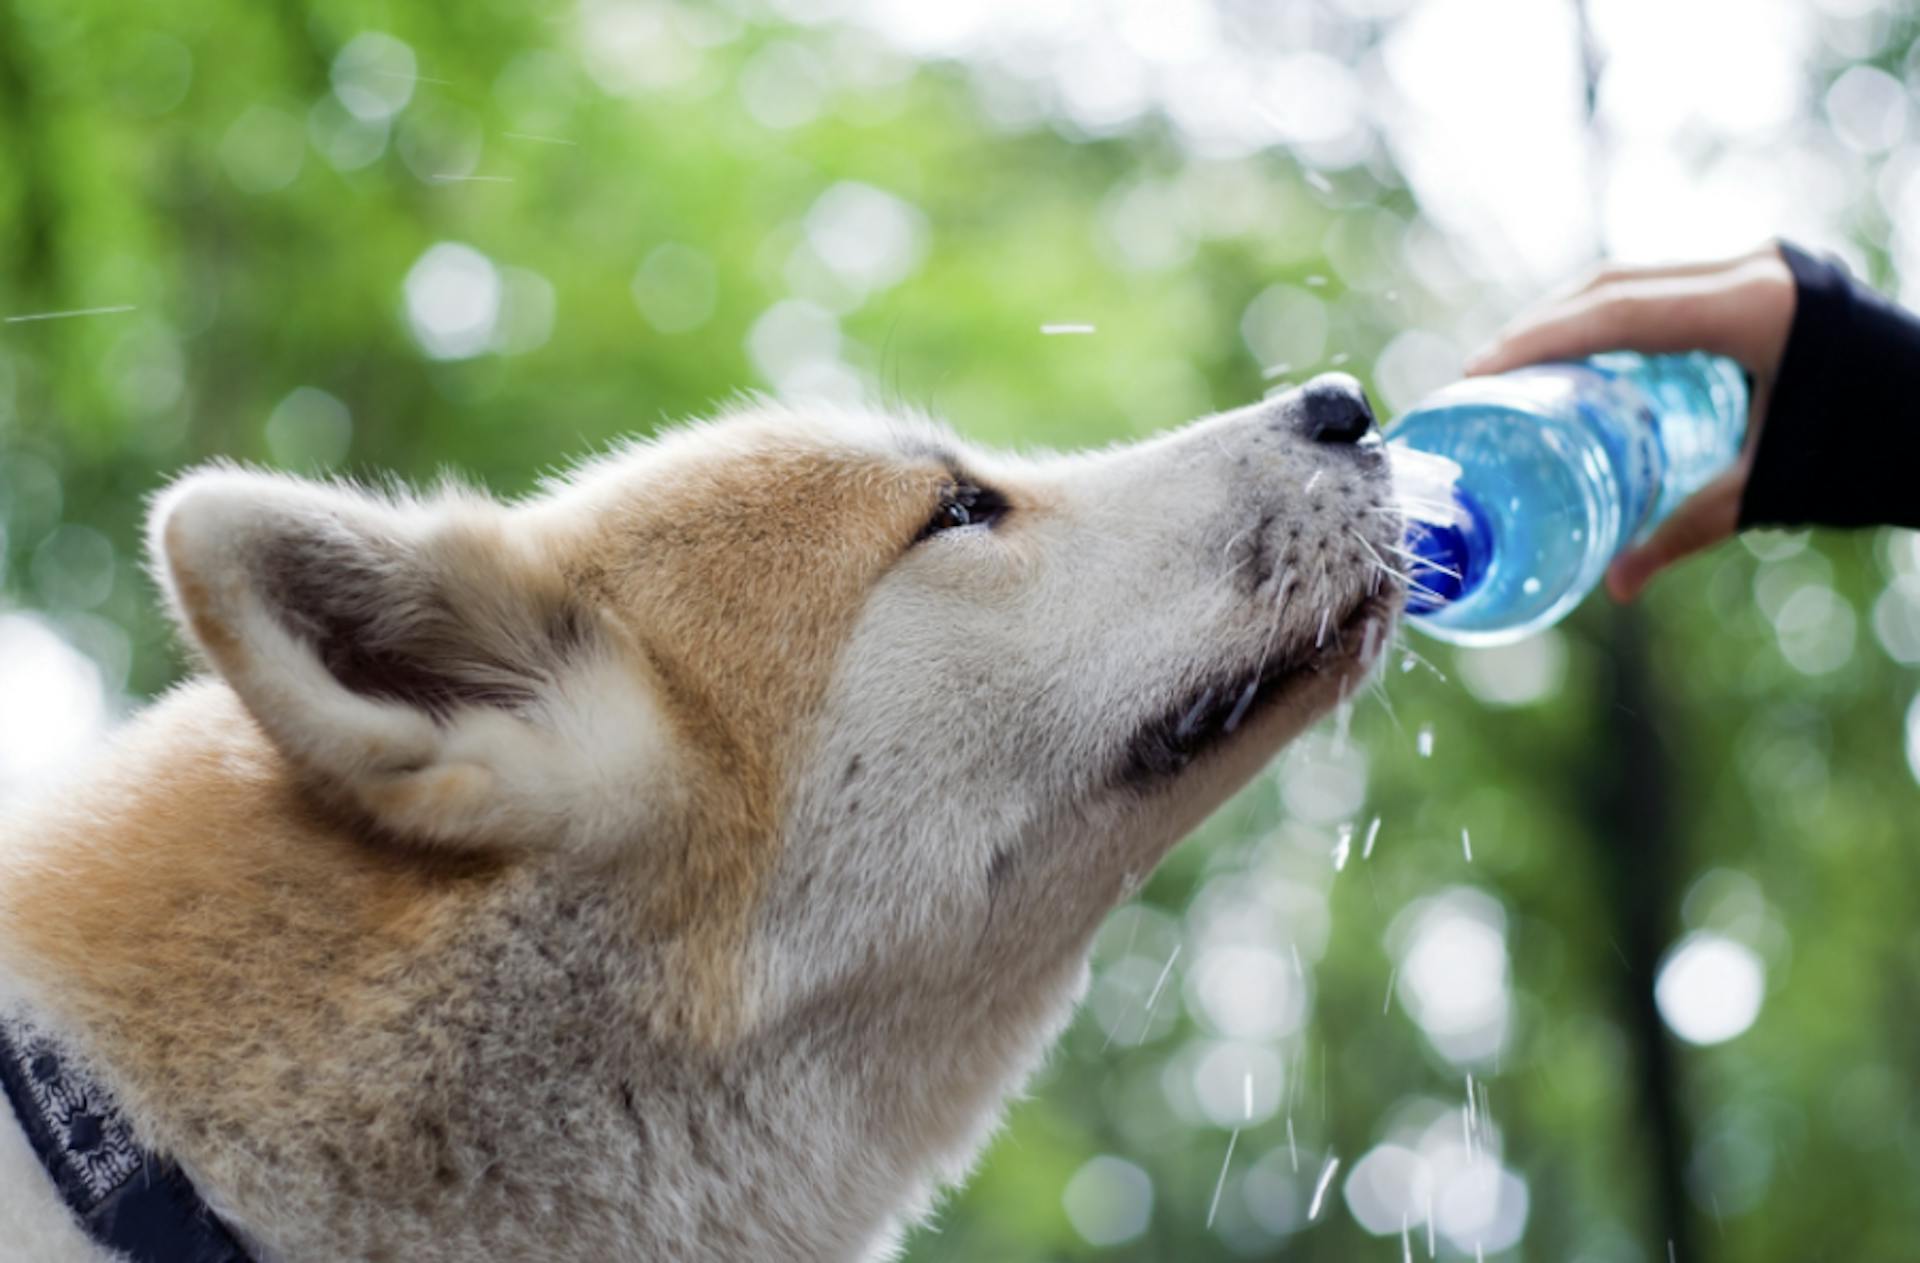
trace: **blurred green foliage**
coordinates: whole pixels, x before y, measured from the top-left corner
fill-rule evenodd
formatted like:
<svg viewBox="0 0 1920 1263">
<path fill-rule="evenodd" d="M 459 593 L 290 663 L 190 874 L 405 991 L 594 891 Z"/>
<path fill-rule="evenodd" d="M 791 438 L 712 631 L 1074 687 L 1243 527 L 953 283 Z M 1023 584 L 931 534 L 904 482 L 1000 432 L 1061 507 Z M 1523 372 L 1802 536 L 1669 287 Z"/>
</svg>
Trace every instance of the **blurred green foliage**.
<svg viewBox="0 0 1920 1263">
<path fill-rule="evenodd" d="M 983 443 L 1075 447 L 1146 434 L 1339 362 L 1362 374 L 1405 328 L 1447 326 L 1463 300 L 1417 280 L 1407 258 L 1445 245 L 1383 154 L 1319 176 L 1282 149 L 1204 159 L 1153 119 L 1103 138 L 992 117 L 957 64 L 920 64 L 851 24 L 791 25 L 753 9 L 648 6 L 664 49 L 627 94 L 610 91 L 571 7 L 183 0 L 149 10 L 95 0 L 9 0 L 0 10 L 0 315 L 131 308 L 0 326 L 0 605 L 31 611 L 94 661 L 111 697 L 150 697 L 183 671 L 139 568 L 142 499 L 184 466 L 212 457 L 425 480 L 448 468 L 509 495 L 595 447 L 822 367 L 891 404 L 929 408 Z M 1520 650 L 1459 655 L 1432 645 L 1357 704 L 1349 735 L 1316 733 L 1177 852 L 1101 939 L 1091 1001 L 971 1183 L 908 1240 L 910 1259 L 1397 1257 L 1349 1213 L 1355 1161 L 1462 1104 L 1468 1071 L 1487 1085 L 1481 1143 L 1526 1184 L 1525 1236 L 1501 1258 L 1628 1260 L 1668 1257 L 1773 1260 L 1902 1258 L 1919 1238 L 1920 949 L 1914 772 L 1903 747 L 1920 651 L 1920 553 L 1907 535 L 1773 536 L 1692 562 L 1631 615 L 1596 606 Z M 1450 1058 L 1409 1008 L 1407 936 L 1436 895 L 1492 910 L 1506 974 L 1496 1052 Z M 1229 1044 L 1265 1052 L 1256 1121 L 1241 1129 L 1194 1101 L 1203 1058 L 1225 1035 L 1199 975 L 1223 925 L 1253 909 L 1297 1011 Z M 1688 931 L 1715 931 L 1750 948 L 1767 971 L 1759 1020 L 1730 1043 L 1692 1049 L 1650 1022 L 1653 969 Z M 902 275 L 850 281 L 818 234 L 823 196 L 846 184 L 891 195 L 868 227 L 907 234 Z M 1284 311 L 1325 320 L 1308 361 L 1275 368 L 1249 351 L 1250 304 L 1278 284 Z M 476 351 L 435 359 L 419 321 L 468 336 L 474 306 L 488 309 Z M 755 83 L 780 64 L 815 67 L 819 82 L 755 104 Z M 357 71 L 339 59 L 365 31 L 386 32 L 414 61 L 377 44 Z M 1325 1156 L 1344 1161 L 1315 1223 L 1305 1213 Z M 1088 1241 L 1086 1224 L 1126 1225 L 1137 1210 L 1139 1233 L 1111 1246 Z M 1888 36 L 1874 60 L 1904 65 L 1905 36 Z M 1094 323 L 1092 336 L 1041 336 L 1056 322 Z M 1097 1203 L 1076 1228 L 1070 1185 Z"/>
</svg>

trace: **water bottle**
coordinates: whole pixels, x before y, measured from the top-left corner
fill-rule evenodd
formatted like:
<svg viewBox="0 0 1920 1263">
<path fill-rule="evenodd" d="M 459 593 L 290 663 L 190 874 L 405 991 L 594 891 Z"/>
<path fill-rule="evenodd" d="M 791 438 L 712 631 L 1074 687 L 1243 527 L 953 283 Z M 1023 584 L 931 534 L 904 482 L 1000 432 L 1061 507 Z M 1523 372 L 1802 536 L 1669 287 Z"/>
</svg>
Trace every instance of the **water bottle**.
<svg viewBox="0 0 1920 1263">
<path fill-rule="evenodd" d="M 1732 360 L 1702 353 L 1652 357 L 1612 352 L 1580 362 L 1547 364 L 1450 384 L 1410 411 L 1387 434 L 1397 496 L 1407 524 L 1403 556 L 1409 576 L 1408 621 L 1428 633 L 1454 643 L 1484 645 L 1512 642 L 1561 619 L 1598 583 L 1612 557 L 1647 534 L 1683 500 L 1734 461 L 1742 445 L 1749 395 L 1743 371 Z"/>
</svg>

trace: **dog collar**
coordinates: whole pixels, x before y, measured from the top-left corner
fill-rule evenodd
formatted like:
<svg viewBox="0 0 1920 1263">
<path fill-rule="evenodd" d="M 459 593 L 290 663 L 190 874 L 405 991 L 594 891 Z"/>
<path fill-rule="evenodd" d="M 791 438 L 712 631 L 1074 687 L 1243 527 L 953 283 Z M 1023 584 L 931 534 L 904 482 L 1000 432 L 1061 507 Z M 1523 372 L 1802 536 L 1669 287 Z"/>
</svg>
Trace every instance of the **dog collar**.
<svg viewBox="0 0 1920 1263">
<path fill-rule="evenodd" d="M 61 1058 L 53 1041 L 27 1028 L 0 1020 L 0 1085 L 39 1160 L 90 1238 L 132 1263 L 250 1263 L 250 1257 L 197 1193 L 178 1165 L 137 1145 L 127 1120 L 106 1090 L 77 1066 Z"/>
</svg>

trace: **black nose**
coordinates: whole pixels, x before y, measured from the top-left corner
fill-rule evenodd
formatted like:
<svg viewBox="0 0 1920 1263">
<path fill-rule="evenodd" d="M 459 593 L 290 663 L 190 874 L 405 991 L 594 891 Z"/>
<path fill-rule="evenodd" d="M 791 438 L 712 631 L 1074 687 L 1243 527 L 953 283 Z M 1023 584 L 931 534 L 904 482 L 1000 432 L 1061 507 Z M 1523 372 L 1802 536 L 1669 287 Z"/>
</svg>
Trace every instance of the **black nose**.
<svg viewBox="0 0 1920 1263">
<path fill-rule="evenodd" d="M 1345 444 L 1356 443 L 1370 432 L 1375 421 L 1369 401 L 1357 380 L 1344 373 L 1327 373 L 1314 377 L 1302 387 L 1298 407 L 1299 426 L 1304 436 L 1315 442 Z"/>
</svg>

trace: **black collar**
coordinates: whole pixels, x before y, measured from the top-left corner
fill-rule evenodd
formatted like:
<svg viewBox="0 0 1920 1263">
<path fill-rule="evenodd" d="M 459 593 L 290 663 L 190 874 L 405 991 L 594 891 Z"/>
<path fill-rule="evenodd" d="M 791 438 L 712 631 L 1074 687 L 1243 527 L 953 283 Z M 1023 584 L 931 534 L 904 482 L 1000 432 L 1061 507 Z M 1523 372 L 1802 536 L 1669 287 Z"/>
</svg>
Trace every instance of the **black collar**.
<svg viewBox="0 0 1920 1263">
<path fill-rule="evenodd" d="M 198 1195 L 176 1164 L 138 1146 L 130 1126 L 109 1094 L 76 1065 L 61 1058 L 53 1041 L 31 1029 L 0 1020 L 0 1084 L 34 1151 L 89 1237 L 133 1263 L 250 1263 L 250 1257 Z"/>
</svg>

